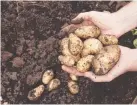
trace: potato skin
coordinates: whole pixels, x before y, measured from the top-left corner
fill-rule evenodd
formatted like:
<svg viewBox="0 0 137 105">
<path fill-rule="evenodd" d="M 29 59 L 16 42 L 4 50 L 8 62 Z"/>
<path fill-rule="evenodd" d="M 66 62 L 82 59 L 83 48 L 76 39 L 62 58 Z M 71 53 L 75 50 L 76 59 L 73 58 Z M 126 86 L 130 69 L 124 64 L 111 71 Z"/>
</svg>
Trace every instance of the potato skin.
<svg viewBox="0 0 137 105">
<path fill-rule="evenodd" d="M 67 66 L 73 66 L 75 64 L 75 60 L 70 56 L 65 56 L 62 55 L 58 56 L 58 58 L 62 65 L 63 64 Z"/>
<path fill-rule="evenodd" d="M 53 81 L 52 79 L 48 85 L 48 91 L 51 91 L 57 88 L 58 88 L 61 83 L 59 79 L 53 79 Z"/>
<path fill-rule="evenodd" d="M 64 56 L 71 56 L 75 61 L 76 63 L 80 58 L 80 54 L 76 55 L 72 55 L 70 52 L 69 48 L 68 47 L 69 42 L 69 38 L 65 37 L 67 38 L 63 38 L 61 41 L 60 46 L 61 51 Z"/>
<path fill-rule="evenodd" d="M 73 94 L 77 94 L 79 92 L 79 88 L 78 84 L 74 81 L 70 80 L 68 83 L 68 87 L 70 92 Z"/>
<path fill-rule="evenodd" d="M 74 74 L 70 74 L 70 76 L 71 80 L 76 81 L 78 81 L 78 77 L 75 75 Z"/>
<path fill-rule="evenodd" d="M 83 48 L 83 43 L 80 38 L 76 36 L 76 35 L 71 33 L 69 36 L 69 49 L 71 53 L 71 54 L 76 55 L 80 54 Z"/>
<path fill-rule="evenodd" d="M 86 39 L 90 37 L 95 38 L 97 38 L 100 34 L 101 33 L 100 29 L 96 26 L 92 25 L 93 26 L 82 26 L 79 28 L 74 32 L 78 37 Z"/>
<path fill-rule="evenodd" d="M 61 50 L 63 55 L 71 55 L 70 50 L 69 52 L 68 46 L 69 38 L 65 37 L 67 38 L 64 38 L 61 40 L 60 47 Z"/>
<path fill-rule="evenodd" d="M 52 80 L 54 76 L 54 72 L 52 70 L 49 70 L 45 71 L 42 77 L 42 80 L 43 84 L 47 84 Z"/>
<path fill-rule="evenodd" d="M 94 73 L 97 75 L 103 75 L 109 72 L 109 70 L 111 70 L 116 64 L 119 60 L 121 52 L 119 46 L 117 45 L 110 45 L 105 47 L 93 58 L 92 65 L 94 69 Z"/>
<path fill-rule="evenodd" d="M 79 72 L 84 72 L 88 71 L 91 66 L 92 61 L 94 57 L 93 55 L 87 55 L 89 56 L 82 57 L 77 63 L 76 67 Z"/>
<path fill-rule="evenodd" d="M 106 46 L 107 45 L 113 45 L 118 44 L 118 40 L 116 36 L 112 35 L 102 35 L 104 34 L 100 35 L 98 39 L 100 40 L 102 44 Z"/>
<path fill-rule="evenodd" d="M 42 94 L 44 91 L 44 85 L 41 85 L 37 87 L 30 91 L 29 91 L 28 95 L 28 99 L 32 101 L 34 101 L 38 99 Z"/>
<path fill-rule="evenodd" d="M 102 43 L 97 39 L 93 38 L 90 38 L 84 41 L 84 47 L 82 51 L 82 56 L 86 56 L 90 54 L 97 54 L 103 47 Z"/>
</svg>

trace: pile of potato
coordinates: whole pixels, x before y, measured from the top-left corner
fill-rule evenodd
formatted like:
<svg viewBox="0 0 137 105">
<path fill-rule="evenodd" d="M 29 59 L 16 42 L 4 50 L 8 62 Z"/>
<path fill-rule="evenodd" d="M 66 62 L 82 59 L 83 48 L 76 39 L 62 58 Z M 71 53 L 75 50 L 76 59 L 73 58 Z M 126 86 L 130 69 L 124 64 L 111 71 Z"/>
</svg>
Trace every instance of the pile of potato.
<svg viewBox="0 0 137 105">
<path fill-rule="evenodd" d="M 60 80 L 56 78 L 54 80 L 54 72 L 51 70 L 46 70 L 48 71 L 44 72 L 42 79 L 42 83 L 44 83 L 40 85 L 32 90 L 29 91 L 28 95 L 28 99 L 32 101 L 35 101 L 36 100 L 41 96 L 45 89 L 45 86 L 43 85 L 47 85 L 47 90 L 50 91 L 54 90 L 55 89 L 61 84 Z"/>
<path fill-rule="evenodd" d="M 97 75 L 103 75 L 107 73 L 115 66 L 118 61 L 120 57 L 120 51 L 121 53 L 119 46 L 116 44 L 118 44 L 118 40 L 115 36 L 111 35 L 103 35 L 98 27 L 94 25 L 90 26 L 82 26 L 79 28 L 74 32 L 69 34 L 69 36 L 62 39 L 60 43 L 60 46 L 62 54 L 58 58 L 61 63 L 61 64 L 72 67 L 76 67 L 76 69 L 80 72 L 86 72 L 92 68 L 93 72 Z M 75 83 L 70 83 L 73 84 Z M 71 93 L 73 93 L 72 91 Z"/>
</svg>

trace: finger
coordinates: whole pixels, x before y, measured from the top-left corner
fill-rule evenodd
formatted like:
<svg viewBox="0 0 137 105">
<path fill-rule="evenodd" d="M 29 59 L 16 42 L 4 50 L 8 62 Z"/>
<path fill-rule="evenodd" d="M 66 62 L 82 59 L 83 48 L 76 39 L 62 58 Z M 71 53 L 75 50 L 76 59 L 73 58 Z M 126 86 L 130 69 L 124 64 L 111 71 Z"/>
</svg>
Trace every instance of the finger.
<svg viewBox="0 0 137 105">
<path fill-rule="evenodd" d="M 74 67 L 68 67 L 64 65 L 62 67 L 63 70 L 71 74 L 73 74 L 79 76 L 83 76 L 83 73 L 78 72 Z"/>
<path fill-rule="evenodd" d="M 109 82 L 113 79 L 108 76 L 109 75 L 104 75 L 100 76 L 96 75 L 92 72 L 88 72 L 84 73 L 84 76 L 90 79 L 94 82 Z"/>
<path fill-rule="evenodd" d="M 61 30 L 58 34 L 59 38 L 63 38 L 65 36 L 70 35 L 68 34 L 72 33 L 77 29 L 82 26 L 88 26 L 94 24 L 90 21 L 84 21 L 80 24 L 72 24 L 67 26 Z"/>
<path fill-rule="evenodd" d="M 78 27 L 78 25 L 72 25 L 74 24 L 70 25 L 69 25 L 62 29 L 61 30 L 58 34 L 57 36 L 60 38 L 62 38 L 70 34 L 71 33 L 73 33 Z"/>
<path fill-rule="evenodd" d="M 89 17 L 90 12 L 83 12 L 85 13 L 80 13 L 78 16 L 71 20 L 71 23 L 76 24 L 77 23 L 78 24 L 86 20 L 90 20 L 90 15 Z"/>
<path fill-rule="evenodd" d="M 123 64 L 125 63 L 121 63 L 117 62 L 119 63 L 110 70 L 112 71 L 109 71 L 107 75 L 112 79 L 114 79 L 123 74 L 128 71 L 126 69 L 125 67 L 127 66 Z"/>
<path fill-rule="evenodd" d="M 111 13 L 109 11 L 105 11 L 105 10 L 102 12 L 107 13 Z"/>
<path fill-rule="evenodd" d="M 76 19 L 72 19 L 71 22 L 73 24 L 79 24 L 83 22 L 85 20 L 83 18 L 80 18 Z"/>
</svg>

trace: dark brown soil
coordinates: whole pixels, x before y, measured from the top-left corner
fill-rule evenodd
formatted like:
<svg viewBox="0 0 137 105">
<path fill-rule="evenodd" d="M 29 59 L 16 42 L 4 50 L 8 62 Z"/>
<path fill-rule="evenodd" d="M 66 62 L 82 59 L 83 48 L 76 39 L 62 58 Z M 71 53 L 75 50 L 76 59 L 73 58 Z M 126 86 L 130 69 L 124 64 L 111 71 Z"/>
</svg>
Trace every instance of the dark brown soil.
<svg viewBox="0 0 137 105">
<path fill-rule="evenodd" d="M 112 12 L 116 10 L 116 3 L 114 2 L 110 7 L 109 2 L 92 2 L 77 2 L 73 1 L 69 2 L 24 2 L 18 2 L 2 1 L 1 4 L 1 24 L 2 22 L 1 29 L 2 32 L 1 37 L 2 63 L 1 64 L 1 83 L 2 81 L 1 89 L 1 93 L 3 100 L 9 103 L 14 104 L 27 104 L 31 103 L 50 104 L 48 103 L 57 104 L 69 104 L 67 103 L 76 104 L 91 104 L 89 103 L 100 104 L 102 103 L 107 104 L 127 104 L 131 103 L 137 94 L 137 73 L 127 73 L 121 76 L 109 83 L 94 83 L 88 79 L 81 77 L 79 80 L 80 92 L 76 95 L 71 95 L 68 90 L 67 85 L 68 78 L 68 74 L 62 71 L 60 67 L 61 65 L 57 59 L 59 52 L 58 43 L 59 39 L 57 34 L 65 23 L 69 23 L 72 18 L 77 14 L 81 12 L 95 10 L 102 11 L 106 10 Z M 37 101 L 31 102 L 27 98 L 28 91 L 32 89 L 41 84 L 41 77 L 42 73 L 48 69 L 52 69 L 55 73 L 57 78 L 61 79 L 61 86 L 57 89 L 51 92 L 45 91 L 41 97 Z M 124 36 L 119 39 L 121 45 L 133 48 L 132 41 L 136 38 L 129 32 Z"/>
</svg>

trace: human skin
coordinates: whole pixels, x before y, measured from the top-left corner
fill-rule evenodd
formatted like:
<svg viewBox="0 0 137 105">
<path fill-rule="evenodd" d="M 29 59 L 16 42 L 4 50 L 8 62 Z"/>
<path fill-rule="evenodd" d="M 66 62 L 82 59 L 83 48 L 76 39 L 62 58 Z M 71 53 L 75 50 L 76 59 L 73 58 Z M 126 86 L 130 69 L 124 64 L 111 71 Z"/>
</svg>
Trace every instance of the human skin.
<svg viewBox="0 0 137 105">
<path fill-rule="evenodd" d="M 94 24 L 98 26 L 103 34 L 107 34 L 114 35 L 118 38 L 124 34 L 137 26 L 137 2 L 131 2 L 118 11 L 113 13 L 105 12 L 89 11 L 91 12 L 80 13 L 77 17 L 72 20 L 72 24 L 62 29 L 61 34 L 68 34 L 72 32 L 79 27 L 83 25 L 90 25 Z M 76 70 L 76 69 L 72 67 L 68 67 L 64 65 L 62 67 L 63 70 L 69 73 L 79 76 L 84 76 L 91 79 L 92 81 L 97 82 L 109 82 L 116 78 L 117 77 L 127 72 L 132 71 L 137 71 L 137 58 L 136 53 L 137 55 L 137 49 L 131 49 L 126 47 L 120 46 L 119 46 L 121 50 L 121 54 L 120 59 L 116 65 L 105 75 L 99 76 L 95 75 L 94 73 L 90 71 L 90 72 L 81 73 Z"/>
</svg>

